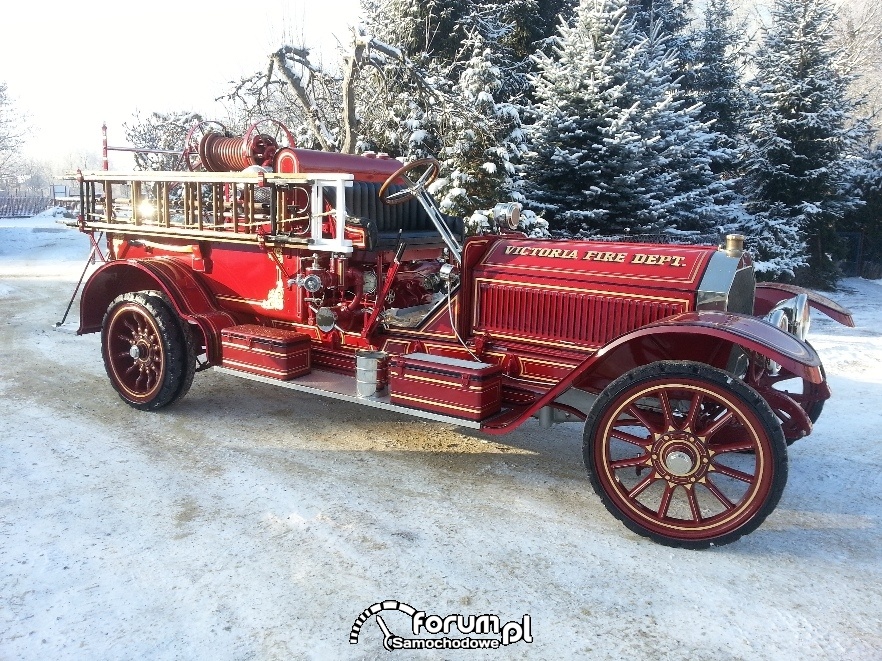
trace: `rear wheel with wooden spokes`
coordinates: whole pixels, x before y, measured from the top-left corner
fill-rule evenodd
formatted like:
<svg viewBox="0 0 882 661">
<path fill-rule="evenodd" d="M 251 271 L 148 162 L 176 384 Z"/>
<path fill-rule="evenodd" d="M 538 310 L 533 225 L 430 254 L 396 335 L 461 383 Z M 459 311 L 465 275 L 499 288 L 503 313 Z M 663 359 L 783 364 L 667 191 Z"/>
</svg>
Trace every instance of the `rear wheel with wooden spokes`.
<svg viewBox="0 0 882 661">
<path fill-rule="evenodd" d="M 168 305 L 158 296 L 145 292 L 136 292 L 119 295 L 110 305 L 104 319 L 102 330 L 102 353 L 108 377 L 121 398 L 132 407 L 143 410 L 156 410 L 184 396 L 192 382 L 196 364 L 192 336 Z"/>
</svg>

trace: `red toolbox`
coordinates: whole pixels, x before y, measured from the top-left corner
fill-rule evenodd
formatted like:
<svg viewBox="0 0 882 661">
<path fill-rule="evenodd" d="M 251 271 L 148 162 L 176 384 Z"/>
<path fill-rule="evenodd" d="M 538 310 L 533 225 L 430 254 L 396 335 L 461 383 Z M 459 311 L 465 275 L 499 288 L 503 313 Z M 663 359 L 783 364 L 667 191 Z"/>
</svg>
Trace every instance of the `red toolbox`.
<svg viewBox="0 0 882 661">
<path fill-rule="evenodd" d="M 476 421 L 482 420 L 498 412 L 501 405 L 501 386 L 502 370 L 501 366 L 422 353 L 392 356 L 389 371 L 389 386 L 392 403 Z"/>
<path fill-rule="evenodd" d="M 309 336 L 296 332 L 270 327 L 249 324 L 228 327 L 222 330 L 222 366 L 281 380 L 289 380 L 311 372 L 311 344 Z"/>
</svg>

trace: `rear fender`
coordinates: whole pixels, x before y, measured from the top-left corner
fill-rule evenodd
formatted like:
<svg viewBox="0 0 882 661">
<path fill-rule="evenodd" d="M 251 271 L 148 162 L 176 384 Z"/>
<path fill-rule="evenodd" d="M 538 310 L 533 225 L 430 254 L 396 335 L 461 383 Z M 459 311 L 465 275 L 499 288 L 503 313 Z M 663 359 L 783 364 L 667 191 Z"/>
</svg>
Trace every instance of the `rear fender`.
<svg viewBox="0 0 882 661">
<path fill-rule="evenodd" d="M 107 263 L 95 271 L 84 287 L 80 305 L 80 324 L 78 335 L 100 331 L 104 315 L 111 302 L 119 295 L 135 291 L 156 290 L 163 292 L 179 316 L 187 322 L 196 326 L 201 332 L 209 362 L 213 364 L 220 362 L 220 332 L 223 328 L 236 324 L 234 318 L 216 306 L 211 295 L 191 268 L 172 258 L 159 257 L 151 259 L 119 260 Z"/>
<path fill-rule="evenodd" d="M 841 324 L 850 327 L 854 327 L 854 322 L 850 311 L 832 300 L 814 292 L 797 286 L 780 283 L 756 283 L 754 307 L 754 314 L 761 317 L 767 315 L 780 301 L 792 298 L 800 294 L 806 294 L 810 306 Z"/>
</svg>

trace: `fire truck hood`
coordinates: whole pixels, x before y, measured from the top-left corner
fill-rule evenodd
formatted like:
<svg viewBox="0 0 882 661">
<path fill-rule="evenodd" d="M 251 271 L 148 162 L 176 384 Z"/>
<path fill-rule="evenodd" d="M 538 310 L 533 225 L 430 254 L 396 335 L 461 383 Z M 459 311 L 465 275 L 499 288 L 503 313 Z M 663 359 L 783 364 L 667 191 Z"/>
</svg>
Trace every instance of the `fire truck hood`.
<svg viewBox="0 0 882 661">
<path fill-rule="evenodd" d="M 578 287 L 608 285 L 630 289 L 660 289 L 684 292 L 697 291 L 712 258 L 718 255 L 728 261 L 737 263 L 742 260 L 729 257 L 715 246 L 700 246 L 581 241 L 557 241 L 502 238 L 491 247 L 477 267 L 477 275 L 518 282 L 529 280 L 562 286 L 566 285 Z"/>
</svg>

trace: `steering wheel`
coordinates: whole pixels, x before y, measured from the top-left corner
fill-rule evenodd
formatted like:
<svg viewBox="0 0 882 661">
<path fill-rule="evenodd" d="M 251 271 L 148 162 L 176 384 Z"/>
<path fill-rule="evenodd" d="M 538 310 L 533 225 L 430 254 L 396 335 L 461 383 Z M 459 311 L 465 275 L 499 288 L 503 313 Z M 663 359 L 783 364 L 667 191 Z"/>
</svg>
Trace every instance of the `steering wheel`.
<svg viewBox="0 0 882 661">
<path fill-rule="evenodd" d="M 380 200 L 384 203 L 391 205 L 398 205 L 413 199 L 423 192 L 427 186 L 437 179 L 440 172 L 440 164 L 435 158 L 424 158 L 412 162 L 400 168 L 384 182 L 378 193 Z M 388 189 L 398 178 L 403 178 L 410 186 L 390 194 Z M 414 183 L 407 175 L 424 167 L 426 168 Z"/>
</svg>

